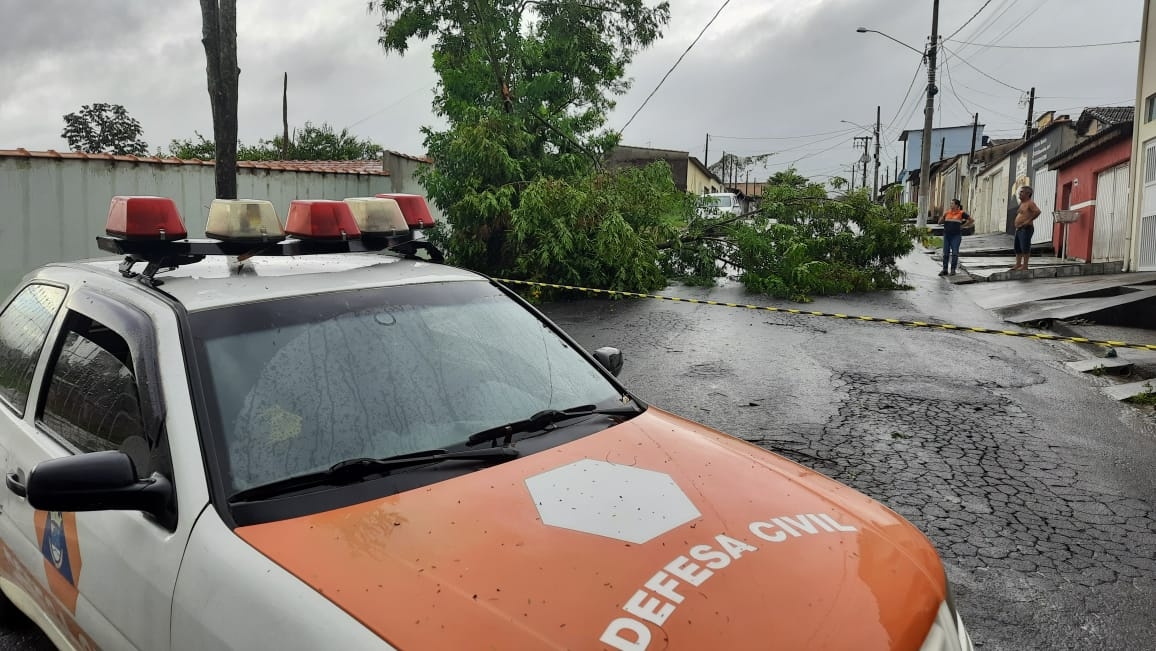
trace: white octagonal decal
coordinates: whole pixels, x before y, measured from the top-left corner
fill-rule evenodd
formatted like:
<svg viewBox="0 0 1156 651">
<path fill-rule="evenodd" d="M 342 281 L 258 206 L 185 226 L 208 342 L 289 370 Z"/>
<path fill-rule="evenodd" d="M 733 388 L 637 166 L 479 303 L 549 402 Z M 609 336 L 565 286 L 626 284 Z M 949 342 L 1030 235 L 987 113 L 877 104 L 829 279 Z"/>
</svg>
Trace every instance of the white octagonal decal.
<svg viewBox="0 0 1156 651">
<path fill-rule="evenodd" d="M 701 516 L 700 512 L 668 474 L 604 461 L 585 459 L 527 478 L 525 482 L 544 524 L 641 544 Z"/>
</svg>

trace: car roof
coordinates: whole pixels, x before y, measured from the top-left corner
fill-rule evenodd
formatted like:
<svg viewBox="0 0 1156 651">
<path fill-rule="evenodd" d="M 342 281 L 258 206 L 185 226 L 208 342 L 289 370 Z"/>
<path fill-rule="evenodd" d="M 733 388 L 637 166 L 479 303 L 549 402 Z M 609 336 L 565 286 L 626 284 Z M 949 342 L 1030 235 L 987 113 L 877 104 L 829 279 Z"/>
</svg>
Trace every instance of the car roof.
<svg viewBox="0 0 1156 651">
<path fill-rule="evenodd" d="M 373 253 L 341 253 L 299 256 L 254 257 L 237 266 L 233 257 L 208 256 L 202 261 L 158 273 L 155 278 L 164 283 L 158 288 L 181 303 L 191 312 L 279 298 L 372 287 L 486 280 L 483 276 L 452 266 Z M 47 269 L 54 267 L 66 267 L 124 282 L 118 268 L 124 258 L 108 257 L 47 265 Z M 142 271 L 145 263 L 138 263 L 134 271 Z M 140 283 L 141 291 L 154 291 Z"/>
</svg>

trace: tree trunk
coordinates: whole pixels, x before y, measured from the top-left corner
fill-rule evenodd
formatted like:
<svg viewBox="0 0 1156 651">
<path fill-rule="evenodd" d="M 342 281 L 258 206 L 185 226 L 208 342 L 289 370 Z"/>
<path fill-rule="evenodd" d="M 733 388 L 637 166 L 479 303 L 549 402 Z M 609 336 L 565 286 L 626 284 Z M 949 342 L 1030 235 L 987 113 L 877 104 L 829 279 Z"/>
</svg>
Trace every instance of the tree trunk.
<svg viewBox="0 0 1156 651">
<path fill-rule="evenodd" d="M 215 189 L 217 198 L 228 199 L 237 199 L 237 174 L 236 170 L 238 85 L 239 72 L 236 49 L 236 0 L 200 0 L 203 26 L 202 31 L 207 63 L 207 85 L 212 110 L 215 146 Z"/>
</svg>

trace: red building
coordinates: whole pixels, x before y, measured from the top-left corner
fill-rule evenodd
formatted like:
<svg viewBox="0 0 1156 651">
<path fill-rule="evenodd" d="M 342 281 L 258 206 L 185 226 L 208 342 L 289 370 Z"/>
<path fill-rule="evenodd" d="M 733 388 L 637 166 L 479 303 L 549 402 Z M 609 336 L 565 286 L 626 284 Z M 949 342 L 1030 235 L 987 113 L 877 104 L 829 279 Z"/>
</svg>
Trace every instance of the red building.
<svg viewBox="0 0 1156 651">
<path fill-rule="evenodd" d="M 1085 109 L 1076 124 L 1078 139 L 1076 144 L 1048 160 L 1050 168 L 1057 171 L 1057 193 L 1055 204 L 1060 210 L 1078 210 L 1079 219 L 1068 226 L 1067 256 L 1087 262 L 1123 260 L 1129 221 L 1128 200 L 1129 164 L 1132 146 L 1133 107 L 1098 107 Z M 1063 249 L 1064 226 L 1058 223 L 1054 226 L 1053 241 L 1057 253 Z"/>
</svg>

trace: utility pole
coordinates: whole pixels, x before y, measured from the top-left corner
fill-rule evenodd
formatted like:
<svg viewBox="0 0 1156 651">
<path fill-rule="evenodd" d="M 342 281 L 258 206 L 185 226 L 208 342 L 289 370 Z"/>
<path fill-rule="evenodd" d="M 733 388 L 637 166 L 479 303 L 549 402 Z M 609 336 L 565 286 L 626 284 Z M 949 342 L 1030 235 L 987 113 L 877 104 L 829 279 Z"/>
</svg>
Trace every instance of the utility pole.
<svg viewBox="0 0 1156 651">
<path fill-rule="evenodd" d="M 704 157 L 703 164 L 709 168 L 710 164 L 709 159 L 709 147 L 710 135 L 711 134 L 707 133 L 704 151 Z"/>
<path fill-rule="evenodd" d="M 1026 127 L 1025 132 L 1025 139 L 1030 138 L 1034 132 L 1034 125 L 1033 120 L 1034 114 L 1035 92 L 1035 87 L 1030 88 L 1030 95 L 1028 105 L 1028 111 L 1027 118 L 1025 123 Z"/>
<path fill-rule="evenodd" d="M 867 164 L 869 159 L 868 154 L 868 146 L 872 136 L 856 136 L 854 139 L 854 147 L 858 152 L 860 141 L 862 144 L 862 153 L 859 158 L 858 162 L 861 167 L 861 180 L 860 187 L 864 189 L 868 188 L 867 181 Z"/>
<path fill-rule="evenodd" d="M 898 156 L 895 157 L 894 176 L 893 182 L 898 182 L 899 178 L 898 177 L 900 169 L 899 164 L 899 158 Z"/>
<path fill-rule="evenodd" d="M 920 229 L 926 226 L 930 200 L 930 181 L 929 177 L 931 149 L 931 140 L 934 112 L 934 97 L 937 92 L 935 84 L 936 60 L 938 45 L 938 28 L 939 0 L 933 0 L 932 30 L 928 50 L 926 55 L 928 68 L 928 83 L 926 92 L 925 118 L 921 146 L 921 163 L 917 225 Z"/>
<path fill-rule="evenodd" d="M 874 135 L 875 140 L 874 159 L 874 173 L 873 200 L 877 200 L 879 194 L 880 142 L 881 118 L 881 107 L 877 105 L 877 111 Z"/>
<path fill-rule="evenodd" d="M 974 116 L 971 143 L 968 160 L 968 186 L 969 190 L 966 199 L 970 206 L 970 200 L 972 197 L 971 189 L 974 184 L 969 181 L 973 181 L 975 174 L 972 172 L 977 168 L 974 159 L 975 151 L 978 127 L 978 121 L 979 115 L 977 112 Z"/>
<path fill-rule="evenodd" d="M 284 74 L 283 99 L 283 133 L 282 156 L 282 160 L 289 160 L 289 131 L 287 115 L 287 71 Z"/>
<path fill-rule="evenodd" d="M 871 138 L 867 136 L 862 137 L 863 147 L 863 153 L 861 157 L 862 173 L 863 186 L 865 190 L 867 186 L 866 182 L 867 176 L 867 165 L 869 161 L 868 150 L 869 143 Z"/>
</svg>

